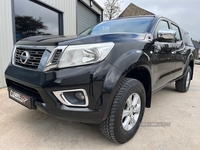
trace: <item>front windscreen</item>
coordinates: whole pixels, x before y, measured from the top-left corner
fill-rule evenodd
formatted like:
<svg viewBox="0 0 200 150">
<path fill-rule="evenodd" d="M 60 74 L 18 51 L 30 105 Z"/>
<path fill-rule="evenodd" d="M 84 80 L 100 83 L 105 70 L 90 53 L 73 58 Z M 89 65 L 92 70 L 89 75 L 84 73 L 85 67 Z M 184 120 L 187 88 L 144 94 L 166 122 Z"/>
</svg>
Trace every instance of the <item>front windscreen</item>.
<svg viewBox="0 0 200 150">
<path fill-rule="evenodd" d="M 153 19 L 153 17 L 140 17 L 136 18 L 130 18 L 114 20 L 103 22 L 95 26 L 88 29 L 82 33 L 80 34 L 83 35 L 93 35 L 100 34 L 113 33 L 122 32 L 122 33 L 126 32 L 131 33 L 131 32 L 138 33 L 144 33 L 149 25 Z"/>
</svg>

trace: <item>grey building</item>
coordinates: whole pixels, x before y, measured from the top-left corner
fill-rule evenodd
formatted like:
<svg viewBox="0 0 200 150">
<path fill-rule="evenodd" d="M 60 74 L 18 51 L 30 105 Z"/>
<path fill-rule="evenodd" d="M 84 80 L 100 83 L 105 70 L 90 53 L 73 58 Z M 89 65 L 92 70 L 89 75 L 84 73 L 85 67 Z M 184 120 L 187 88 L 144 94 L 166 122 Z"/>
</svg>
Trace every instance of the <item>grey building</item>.
<svg viewBox="0 0 200 150">
<path fill-rule="evenodd" d="M 0 27 L 0 88 L 5 86 L 4 76 L 4 72 L 7 66 L 10 61 L 13 45 L 19 40 L 26 37 L 36 35 L 74 35 L 80 33 L 91 26 L 95 25 L 103 20 L 103 9 L 99 6 L 97 2 L 93 0 L 0 0 L 0 18 L 1 22 Z"/>
</svg>

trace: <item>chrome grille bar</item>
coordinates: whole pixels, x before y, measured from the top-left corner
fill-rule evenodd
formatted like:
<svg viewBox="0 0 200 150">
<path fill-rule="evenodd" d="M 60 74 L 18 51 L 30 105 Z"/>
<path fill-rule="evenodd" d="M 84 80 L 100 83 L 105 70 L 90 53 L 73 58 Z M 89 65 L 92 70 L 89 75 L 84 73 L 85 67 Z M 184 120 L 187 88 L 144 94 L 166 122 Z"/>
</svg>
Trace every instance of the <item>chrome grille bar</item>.
<svg viewBox="0 0 200 150">
<path fill-rule="evenodd" d="M 16 65 L 26 68 L 33 69 L 37 69 L 40 63 L 40 61 L 44 53 L 45 49 L 28 49 L 20 48 L 16 48 L 14 59 L 15 65 Z M 25 51 L 29 53 L 30 56 L 26 63 L 22 63 L 21 58 L 23 54 L 24 51 L 25 53 Z"/>
</svg>

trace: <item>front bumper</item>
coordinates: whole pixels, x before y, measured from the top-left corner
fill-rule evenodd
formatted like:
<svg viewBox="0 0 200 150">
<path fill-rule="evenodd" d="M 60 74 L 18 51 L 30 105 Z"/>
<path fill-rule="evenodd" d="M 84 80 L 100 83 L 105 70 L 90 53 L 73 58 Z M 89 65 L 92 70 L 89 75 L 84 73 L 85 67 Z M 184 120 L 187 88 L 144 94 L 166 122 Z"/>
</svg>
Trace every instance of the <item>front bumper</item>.
<svg viewBox="0 0 200 150">
<path fill-rule="evenodd" d="M 43 72 L 34 71 L 21 68 L 11 65 L 9 65 L 5 73 L 6 81 L 8 87 L 13 88 L 21 92 L 34 97 L 34 104 L 35 108 L 39 110 L 52 115 L 59 118 L 71 121 L 75 121 L 89 123 L 99 123 L 106 119 L 110 105 L 111 105 L 110 97 L 111 93 L 105 93 L 103 89 L 103 82 L 107 72 L 113 66 L 105 61 L 98 64 L 78 67 L 69 68 L 55 71 Z M 75 90 L 77 89 L 83 89 L 87 93 L 88 99 L 88 104 L 83 107 L 78 107 L 68 106 L 62 103 L 56 96 L 54 92 L 57 91 L 64 91 Z"/>
</svg>

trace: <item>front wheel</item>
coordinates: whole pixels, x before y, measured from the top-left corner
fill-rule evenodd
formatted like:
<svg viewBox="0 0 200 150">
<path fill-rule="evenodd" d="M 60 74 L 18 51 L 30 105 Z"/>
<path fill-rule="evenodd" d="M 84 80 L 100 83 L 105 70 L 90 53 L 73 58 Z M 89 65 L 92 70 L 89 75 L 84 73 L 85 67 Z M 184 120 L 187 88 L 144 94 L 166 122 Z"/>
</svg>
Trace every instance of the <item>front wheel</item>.
<svg viewBox="0 0 200 150">
<path fill-rule="evenodd" d="M 125 78 L 121 84 L 117 92 L 113 101 L 109 115 L 107 119 L 100 124 L 100 130 L 103 135 L 109 139 L 117 143 L 124 143 L 128 141 L 134 136 L 138 129 L 142 120 L 145 108 L 146 100 L 146 96 L 144 88 L 142 84 L 142 83 L 137 80 L 128 78 Z"/>
<path fill-rule="evenodd" d="M 187 92 L 189 88 L 190 84 L 192 71 L 190 66 L 188 66 L 186 72 L 186 73 L 183 78 L 180 79 L 176 81 L 175 86 L 177 91 L 182 92 Z"/>
</svg>

